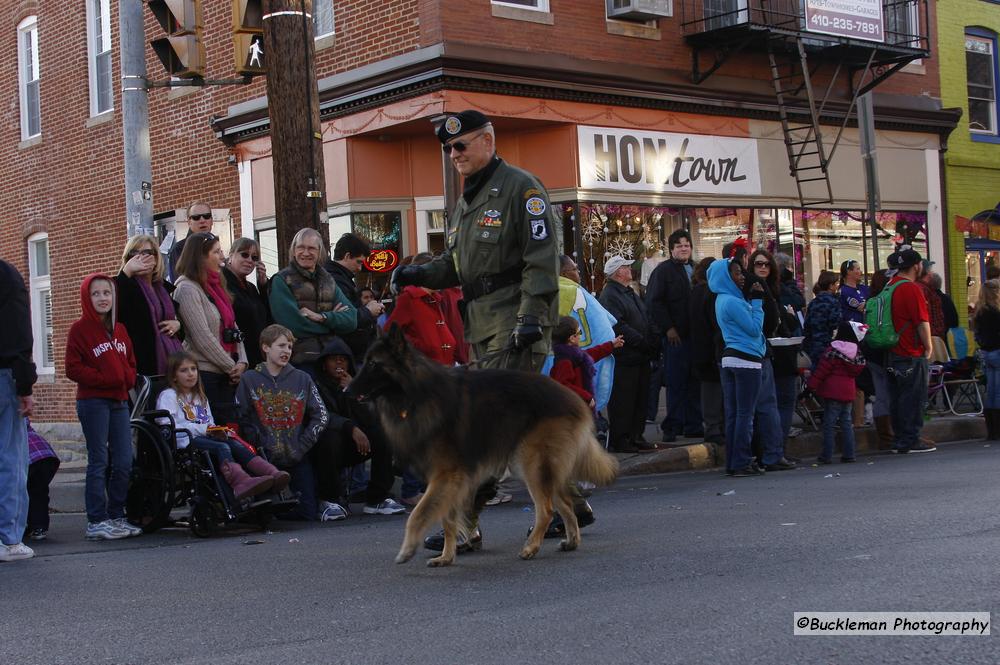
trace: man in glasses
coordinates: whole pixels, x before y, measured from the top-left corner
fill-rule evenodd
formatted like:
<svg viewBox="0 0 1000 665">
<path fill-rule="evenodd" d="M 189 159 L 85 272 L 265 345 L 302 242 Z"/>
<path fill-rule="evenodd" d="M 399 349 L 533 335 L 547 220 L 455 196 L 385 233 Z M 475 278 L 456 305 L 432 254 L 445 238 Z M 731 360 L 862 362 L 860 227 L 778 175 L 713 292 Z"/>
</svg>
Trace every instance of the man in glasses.
<svg viewBox="0 0 1000 665">
<path fill-rule="evenodd" d="M 463 291 L 465 335 L 478 367 L 514 369 L 539 372 L 550 347 L 550 333 L 558 318 L 558 286 L 561 225 L 551 207 L 547 191 L 536 177 L 503 161 L 496 153 L 496 134 L 489 118 L 476 110 L 448 114 L 436 132 L 444 151 L 464 180 L 463 192 L 449 218 L 445 251 L 426 265 L 397 267 L 391 280 L 394 292 L 409 284 L 439 289 L 460 285 Z M 481 547 L 477 513 L 497 493 L 496 483 L 490 480 L 477 492 L 475 513 L 468 516 L 473 529 L 468 543 L 459 542 L 459 552 Z M 425 543 L 429 549 L 442 549 L 443 536 L 430 536 Z M 585 501 L 578 498 L 574 509 L 591 512 Z"/>
<path fill-rule="evenodd" d="M 211 206 L 207 203 L 199 201 L 188 206 L 188 235 L 199 233 L 207 233 L 212 231 L 213 225 L 213 218 Z M 175 275 L 175 267 L 183 249 L 185 238 L 175 242 L 168 255 L 168 264 L 170 279 L 173 280 Z"/>
<path fill-rule="evenodd" d="M 356 279 L 371 252 L 371 247 L 366 240 L 352 233 L 345 233 L 335 243 L 332 253 L 332 258 L 326 261 L 324 268 L 334 279 L 338 287 L 357 310 L 357 330 L 342 336 L 354 355 L 354 359 L 363 359 L 368 347 L 374 339 L 377 332 L 377 319 L 385 310 L 384 306 L 375 299 L 363 305 Z"/>
</svg>

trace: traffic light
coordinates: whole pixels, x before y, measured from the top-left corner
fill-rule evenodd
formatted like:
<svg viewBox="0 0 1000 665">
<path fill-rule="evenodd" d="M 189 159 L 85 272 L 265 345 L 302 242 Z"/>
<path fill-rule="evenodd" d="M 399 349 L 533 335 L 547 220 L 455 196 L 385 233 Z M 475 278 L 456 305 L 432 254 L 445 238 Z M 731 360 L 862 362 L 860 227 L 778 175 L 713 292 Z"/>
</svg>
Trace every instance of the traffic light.
<svg viewBox="0 0 1000 665">
<path fill-rule="evenodd" d="M 266 75 L 266 64 L 263 46 L 263 21 L 262 0 L 233 0 L 233 34 L 235 69 L 238 74 L 245 76 Z"/>
<path fill-rule="evenodd" d="M 167 36 L 152 40 L 150 44 L 169 74 L 181 78 L 195 78 L 204 76 L 206 59 L 204 45 L 202 41 L 202 11 L 201 0 L 146 0 L 148 6 L 165 32 Z"/>
</svg>

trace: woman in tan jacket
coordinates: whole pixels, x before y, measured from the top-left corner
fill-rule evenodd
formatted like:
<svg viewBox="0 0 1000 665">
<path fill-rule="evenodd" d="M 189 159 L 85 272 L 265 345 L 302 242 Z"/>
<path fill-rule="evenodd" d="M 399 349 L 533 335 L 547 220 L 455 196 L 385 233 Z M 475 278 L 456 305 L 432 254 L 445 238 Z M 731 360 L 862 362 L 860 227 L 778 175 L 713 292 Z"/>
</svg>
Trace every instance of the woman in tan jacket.
<svg viewBox="0 0 1000 665">
<path fill-rule="evenodd" d="M 218 424 L 236 423 L 235 389 L 243 372 L 247 367 L 243 336 L 236 323 L 231 296 L 225 288 L 221 273 L 225 258 L 217 237 L 209 233 L 196 233 L 187 238 L 176 268 L 179 276 L 175 285 L 174 298 L 178 304 L 180 318 L 186 332 L 184 347 L 195 359 L 210 406 Z"/>
</svg>

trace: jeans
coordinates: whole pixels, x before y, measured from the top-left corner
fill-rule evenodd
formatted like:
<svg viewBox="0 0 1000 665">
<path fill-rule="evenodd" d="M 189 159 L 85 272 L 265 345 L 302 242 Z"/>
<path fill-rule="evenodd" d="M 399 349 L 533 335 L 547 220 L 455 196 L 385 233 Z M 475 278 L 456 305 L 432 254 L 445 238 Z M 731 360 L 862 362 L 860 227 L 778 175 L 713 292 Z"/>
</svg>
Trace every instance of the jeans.
<svg viewBox="0 0 1000 665">
<path fill-rule="evenodd" d="M 85 489 L 85 502 L 88 521 L 92 523 L 124 517 L 124 507 L 127 495 L 133 457 L 127 402 L 101 398 L 77 399 L 77 413 L 86 441 L 88 456 Z"/>
<path fill-rule="evenodd" d="M 29 456 L 26 423 L 20 412 L 20 402 L 17 396 L 11 369 L 0 369 L 0 540 L 2 544 L 11 545 L 20 543 L 25 529 L 29 503 L 27 488 L 27 477 Z"/>
<path fill-rule="evenodd" d="M 752 460 L 751 447 L 754 415 L 762 381 L 762 370 L 756 369 L 722 367 L 720 371 L 726 414 L 726 471 L 734 471 L 749 467 Z"/>
<path fill-rule="evenodd" d="M 693 350 L 691 340 L 684 340 L 678 345 L 672 345 L 664 337 L 662 353 L 662 370 L 667 388 L 667 414 L 660 427 L 665 435 L 696 435 L 703 432 L 699 383 L 693 372 L 691 361 Z"/>
<path fill-rule="evenodd" d="M 762 363 L 760 391 L 756 402 L 753 432 L 758 438 L 762 449 L 761 462 L 766 465 L 775 464 L 783 458 L 784 450 L 784 437 L 782 433 L 782 426 L 777 403 L 773 366 L 769 358 L 765 358 Z"/>
<path fill-rule="evenodd" d="M 223 441 L 209 437 L 199 436 L 193 438 L 192 444 L 196 449 L 208 451 L 219 465 L 226 462 L 234 462 L 244 467 L 254 456 L 245 446 L 233 440 Z"/>
<path fill-rule="evenodd" d="M 1000 409 L 1000 349 L 990 351 L 986 351 L 982 352 L 984 372 L 987 380 L 987 387 L 984 408 L 989 409 Z"/>
<path fill-rule="evenodd" d="M 724 426 L 725 420 L 723 401 L 723 393 L 721 383 L 706 381 L 700 381 L 700 401 L 704 424 L 704 433 L 705 441 L 720 444 L 724 443 L 725 430 Z"/>
<path fill-rule="evenodd" d="M 220 425 L 236 424 L 238 421 L 235 404 L 235 398 L 236 386 L 232 384 L 228 375 L 214 372 L 203 371 L 199 372 L 201 378 L 205 394 L 211 408 L 214 421 Z"/>
<path fill-rule="evenodd" d="M 842 459 L 855 459 L 855 441 L 852 418 L 853 403 L 826 399 L 824 403 L 824 411 L 822 424 L 823 430 L 823 445 L 820 460 L 831 461 L 835 444 L 835 430 L 839 423 L 842 439 Z"/>
<path fill-rule="evenodd" d="M 872 410 L 874 418 L 877 418 L 890 415 L 890 394 L 887 374 L 886 370 L 883 366 L 873 362 L 868 362 L 867 366 L 873 382 L 875 391 L 875 399 Z"/>
<path fill-rule="evenodd" d="M 907 450 L 919 444 L 919 437 L 923 424 L 923 417 L 927 400 L 928 382 L 928 360 L 924 357 L 905 357 L 891 353 L 887 355 L 887 372 L 890 396 L 890 408 L 893 430 L 895 434 L 894 448 L 898 450 Z"/>
<path fill-rule="evenodd" d="M 787 439 L 792 423 L 798 396 L 798 377 L 794 376 L 775 376 L 775 389 L 782 436 L 783 440 Z"/>
<path fill-rule="evenodd" d="M 426 486 L 422 479 L 411 470 L 408 469 L 403 472 L 400 492 L 400 496 L 405 499 L 410 499 L 426 491 Z"/>
</svg>

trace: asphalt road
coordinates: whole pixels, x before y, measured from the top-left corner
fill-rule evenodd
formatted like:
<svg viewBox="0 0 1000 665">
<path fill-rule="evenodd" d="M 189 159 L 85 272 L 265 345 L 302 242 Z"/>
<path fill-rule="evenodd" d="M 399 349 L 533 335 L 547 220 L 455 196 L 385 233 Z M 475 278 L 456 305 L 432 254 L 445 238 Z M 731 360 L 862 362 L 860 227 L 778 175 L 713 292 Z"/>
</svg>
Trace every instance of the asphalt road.
<svg viewBox="0 0 1000 665">
<path fill-rule="evenodd" d="M 21 665 L 36 663 L 445 663 L 998 663 L 998 628 L 992 637 L 793 637 L 794 611 L 988 611 L 999 617 L 1000 523 L 1000 446 L 970 442 L 945 446 L 930 455 L 864 457 L 860 463 L 775 473 L 760 478 L 728 479 L 713 471 L 625 479 L 591 497 L 599 521 L 585 530 L 581 550 L 564 554 L 549 540 L 535 561 L 515 557 L 531 518 L 524 493 L 484 514 L 486 550 L 461 557 L 451 569 L 428 569 L 419 556 L 404 566 L 391 562 L 401 540 L 403 518 L 355 515 L 346 522 L 308 526 L 279 524 L 273 533 L 241 532 L 199 541 L 183 531 L 164 532 L 115 543 L 85 543 L 82 515 L 55 515 L 51 540 L 38 545 L 34 561 L 0 565 L 0 664 Z"/>
</svg>

